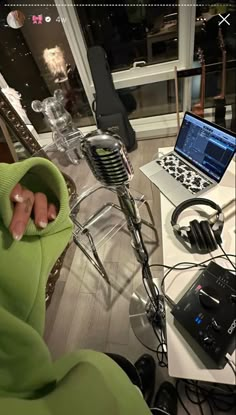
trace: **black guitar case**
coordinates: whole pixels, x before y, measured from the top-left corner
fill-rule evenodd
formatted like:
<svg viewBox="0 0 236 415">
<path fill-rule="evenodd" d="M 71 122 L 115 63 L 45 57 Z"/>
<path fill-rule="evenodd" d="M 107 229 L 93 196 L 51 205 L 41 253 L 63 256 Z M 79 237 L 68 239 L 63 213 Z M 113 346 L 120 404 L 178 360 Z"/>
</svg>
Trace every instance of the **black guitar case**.
<svg viewBox="0 0 236 415">
<path fill-rule="evenodd" d="M 134 150 L 137 146 L 136 135 L 129 121 L 127 112 L 120 98 L 115 89 L 105 51 L 101 46 L 95 46 L 88 49 L 88 59 L 96 93 L 93 109 L 95 113 L 98 128 L 102 130 L 109 130 L 116 133 L 120 136 L 128 151 Z"/>
</svg>

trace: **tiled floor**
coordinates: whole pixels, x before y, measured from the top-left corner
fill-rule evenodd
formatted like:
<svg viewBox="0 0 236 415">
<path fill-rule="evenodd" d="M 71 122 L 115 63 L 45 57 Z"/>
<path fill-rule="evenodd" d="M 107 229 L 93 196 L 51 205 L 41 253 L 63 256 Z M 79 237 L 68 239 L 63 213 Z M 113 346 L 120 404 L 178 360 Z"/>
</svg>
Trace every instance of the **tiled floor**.
<svg viewBox="0 0 236 415">
<path fill-rule="evenodd" d="M 54 359 L 68 352 L 81 348 L 91 348 L 99 351 L 112 352 L 125 356 L 134 362 L 141 354 L 148 352 L 139 342 L 134 335 L 129 323 L 129 309 L 130 297 L 141 281 L 140 269 L 132 250 L 128 233 L 121 230 L 114 238 L 101 248 L 100 253 L 108 273 L 111 284 L 110 288 L 88 261 L 79 249 L 72 244 L 67 254 L 59 281 L 58 280 L 51 304 L 47 311 L 45 338 Z M 159 192 L 139 170 L 140 166 L 151 160 L 159 147 L 169 146 L 173 145 L 174 138 L 140 141 L 137 150 L 130 154 L 135 173 L 134 179 L 131 183 L 132 188 L 144 194 L 149 202 L 155 219 L 158 236 L 158 241 L 155 240 L 153 231 L 143 225 L 143 233 L 151 254 L 150 262 L 162 262 L 160 210 Z M 62 166 L 62 169 L 71 175 L 76 183 L 79 193 L 84 186 L 91 186 L 95 182 L 84 160 L 78 167 Z M 92 196 L 91 200 L 85 203 L 80 212 L 80 218 L 90 215 L 92 210 L 104 202 L 104 193 Z M 157 367 L 157 386 L 164 380 L 168 378 L 167 370 Z M 198 409 L 190 404 L 191 414 L 196 414 L 200 413 Z M 153 276 L 161 278 L 161 272 L 155 272 Z M 143 207 L 141 211 L 143 217 L 148 218 Z M 180 407 L 179 414 L 185 413 Z"/>
</svg>

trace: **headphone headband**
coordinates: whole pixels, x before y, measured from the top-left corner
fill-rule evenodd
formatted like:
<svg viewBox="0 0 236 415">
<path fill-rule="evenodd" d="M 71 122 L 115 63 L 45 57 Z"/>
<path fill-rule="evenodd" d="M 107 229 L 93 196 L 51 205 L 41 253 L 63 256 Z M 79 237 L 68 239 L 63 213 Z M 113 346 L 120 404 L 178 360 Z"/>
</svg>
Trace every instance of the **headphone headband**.
<svg viewBox="0 0 236 415">
<path fill-rule="evenodd" d="M 171 224 L 174 228 L 176 226 L 179 215 L 186 209 L 189 207 L 197 205 L 206 205 L 211 207 L 218 212 L 218 216 L 222 214 L 223 216 L 222 210 L 219 205 L 218 205 L 214 202 L 208 199 L 203 198 L 199 198 L 197 199 L 189 199 L 183 202 L 175 208 L 175 209 L 172 214 L 171 220 Z"/>
</svg>

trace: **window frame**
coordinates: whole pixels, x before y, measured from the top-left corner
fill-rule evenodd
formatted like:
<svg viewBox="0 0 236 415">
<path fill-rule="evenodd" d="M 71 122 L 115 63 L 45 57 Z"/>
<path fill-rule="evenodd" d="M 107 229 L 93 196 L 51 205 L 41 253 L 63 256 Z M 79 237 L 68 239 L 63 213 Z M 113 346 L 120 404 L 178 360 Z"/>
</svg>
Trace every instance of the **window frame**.
<svg viewBox="0 0 236 415">
<path fill-rule="evenodd" d="M 176 65 L 178 70 L 192 68 L 193 59 L 195 28 L 196 5 L 195 0 L 187 0 L 184 7 L 179 4 L 178 19 L 178 43 L 179 59 L 167 62 L 148 65 L 144 67 L 137 67 L 112 73 L 114 84 L 116 89 L 125 88 L 169 80 L 174 79 L 174 68 Z M 74 7 L 67 7 L 67 0 L 54 0 L 73 56 L 80 75 L 81 80 L 91 108 L 94 98 L 94 87 L 87 57 L 86 45 L 81 26 L 76 11 Z M 155 136 L 175 135 L 177 131 L 177 121 L 175 126 L 176 114 L 167 114 L 135 119 L 131 120 L 131 124 L 135 129 L 137 134 L 137 138 L 152 138 Z M 191 77 L 184 79 L 183 86 L 183 113 L 191 108 L 191 92 L 192 82 Z M 81 131 L 85 133 L 96 128 L 96 124 L 93 110 L 94 124 L 81 128 Z M 4 83 L 4 78 L 0 75 L 0 88 Z M 47 133 L 39 134 L 46 139 Z"/>
<path fill-rule="evenodd" d="M 194 45 L 196 7 L 195 0 L 189 0 L 185 2 L 186 6 L 179 5 L 178 18 L 178 43 L 179 59 L 167 62 L 148 65 L 144 67 L 133 67 L 122 71 L 112 72 L 113 81 L 116 89 L 126 88 L 141 85 L 174 79 L 174 68 L 176 65 L 178 70 L 192 68 Z M 66 0 L 60 0 L 60 6 L 57 4 L 58 11 L 76 64 L 78 68 L 82 82 L 90 104 L 92 105 L 95 91 L 87 57 L 86 43 L 76 10 L 72 7 L 66 7 Z M 165 116 L 162 115 L 154 117 L 148 117 L 131 120 L 131 123 L 135 128 L 138 133 L 142 131 L 144 135 L 148 134 L 149 129 L 145 130 L 145 124 L 147 128 L 148 120 L 156 119 L 160 126 L 165 120 Z M 183 111 L 189 110 L 191 105 L 191 78 L 185 78 L 183 85 Z M 165 128 L 160 130 L 162 135 L 165 133 Z"/>
</svg>

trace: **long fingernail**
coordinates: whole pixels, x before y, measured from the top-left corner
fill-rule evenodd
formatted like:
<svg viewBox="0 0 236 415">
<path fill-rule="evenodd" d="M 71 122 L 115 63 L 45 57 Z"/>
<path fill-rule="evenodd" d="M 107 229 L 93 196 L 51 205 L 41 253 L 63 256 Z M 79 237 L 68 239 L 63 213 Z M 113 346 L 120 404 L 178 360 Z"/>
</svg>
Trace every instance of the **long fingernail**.
<svg viewBox="0 0 236 415">
<path fill-rule="evenodd" d="M 56 214 L 52 213 L 51 215 L 50 213 L 50 219 L 55 220 L 56 218 Z"/>
<path fill-rule="evenodd" d="M 14 197 L 14 200 L 19 203 L 22 203 L 24 199 L 23 198 L 23 197 L 18 194 L 17 193 Z"/>
<path fill-rule="evenodd" d="M 13 230 L 12 231 L 12 235 L 14 239 L 14 240 L 19 241 L 22 239 L 24 231 L 24 223 L 22 222 L 17 222 L 15 225 Z"/>
<path fill-rule="evenodd" d="M 44 228 L 42 229 L 46 228 L 48 223 L 43 221 L 40 221 L 39 223 L 39 227 Z"/>
</svg>

